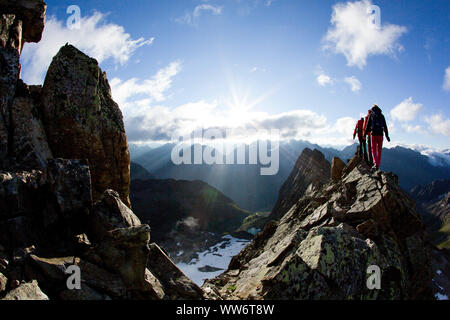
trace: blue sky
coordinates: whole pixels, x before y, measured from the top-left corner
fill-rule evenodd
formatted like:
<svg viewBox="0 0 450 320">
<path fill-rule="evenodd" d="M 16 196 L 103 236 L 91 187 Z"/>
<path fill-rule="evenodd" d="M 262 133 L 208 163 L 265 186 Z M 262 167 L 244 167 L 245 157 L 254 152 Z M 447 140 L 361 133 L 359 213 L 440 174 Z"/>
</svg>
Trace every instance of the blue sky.
<svg viewBox="0 0 450 320">
<path fill-rule="evenodd" d="M 382 108 L 390 126 L 392 145 L 399 143 L 445 149 L 450 148 L 450 19 L 450 1 L 358 1 L 242 0 L 64 1 L 47 0 L 47 24 L 40 44 L 26 44 L 22 57 L 24 80 L 29 83 L 41 83 L 51 58 L 64 43 L 69 42 L 99 60 L 101 67 L 107 72 L 114 97 L 123 111 L 129 142 L 166 142 L 175 130 L 189 130 L 195 127 L 250 127 L 258 129 L 280 129 L 284 138 L 303 139 L 325 145 L 345 145 L 350 143 L 355 122 L 375 102 Z M 66 9 L 70 5 L 78 5 L 81 10 L 80 29 L 68 29 Z M 377 4 L 381 13 L 381 28 L 369 29 L 367 22 L 370 16 L 365 7 Z"/>
</svg>

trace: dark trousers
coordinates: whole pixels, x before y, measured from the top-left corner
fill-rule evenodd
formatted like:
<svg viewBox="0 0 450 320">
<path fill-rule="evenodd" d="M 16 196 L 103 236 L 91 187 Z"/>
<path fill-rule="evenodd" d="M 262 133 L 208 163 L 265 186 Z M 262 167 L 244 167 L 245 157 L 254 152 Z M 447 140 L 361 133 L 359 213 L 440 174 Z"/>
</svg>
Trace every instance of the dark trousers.
<svg viewBox="0 0 450 320">
<path fill-rule="evenodd" d="M 360 145 L 359 152 L 359 156 L 365 160 L 367 163 L 368 159 L 368 155 L 366 147 L 366 142 L 364 138 L 360 137 L 359 140 Z"/>
<path fill-rule="evenodd" d="M 371 136 L 369 136 L 371 135 L 367 136 L 367 141 L 369 153 L 368 151 L 368 162 L 369 166 L 373 166 L 374 161 L 373 163 L 372 147 Z"/>
</svg>

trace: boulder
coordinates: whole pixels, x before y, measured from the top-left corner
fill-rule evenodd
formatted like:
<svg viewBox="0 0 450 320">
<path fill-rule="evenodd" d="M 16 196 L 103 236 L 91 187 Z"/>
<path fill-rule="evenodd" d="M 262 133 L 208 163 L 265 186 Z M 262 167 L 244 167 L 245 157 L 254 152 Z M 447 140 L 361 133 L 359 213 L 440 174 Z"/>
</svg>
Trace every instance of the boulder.
<svg viewBox="0 0 450 320">
<path fill-rule="evenodd" d="M 147 261 L 147 257 L 149 252 L 148 244 L 150 237 L 150 229 L 148 225 L 142 225 L 134 227 L 117 229 L 108 232 L 101 242 L 93 249 L 88 258 L 93 262 L 105 266 L 108 270 L 116 272 L 120 275 L 128 290 L 142 290 L 146 285 L 145 277 Z"/>
<path fill-rule="evenodd" d="M 148 260 L 147 267 L 155 277 L 157 277 L 162 287 L 162 289 L 165 294 L 165 298 L 173 300 L 183 299 L 186 300 L 197 300 L 203 298 L 203 290 L 199 287 L 182 272 L 161 249 L 157 244 L 153 243 L 150 246 L 150 252 L 148 256 Z"/>
<path fill-rule="evenodd" d="M 91 230 L 90 234 L 92 239 L 100 239 L 106 235 L 108 231 L 116 229 L 134 227 L 141 225 L 139 218 L 122 202 L 117 192 L 107 189 L 103 194 L 101 199 L 94 205 L 90 219 L 89 227 Z"/>
<path fill-rule="evenodd" d="M 38 285 L 37 281 L 34 280 L 28 283 L 22 283 L 16 288 L 8 292 L 6 296 L 1 300 L 49 300 L 48 296 L 42 292 Z"/>
<path fill-rule="evenodd" d="M 112 189 L 118 192 L 122 201 L 130 207 L 129 193 L 130 171 L 130 161 L 127 141 L 121 112 L 118 106 L 111 97 L 111 90 L 105 74 L 100 69 L 96 60 L 88 57 L 70 44 L 62 47 L 51 63 L 43 86 L 41 99 L 43 107 L 44 123 L 49 145 L 55 157 L 70 159 L 88 159 L 91 172 L 93 201 L 99 200 L 106 189 Z"/>
<path fill-rule="evenodd" d="M 7 283 L 8 279 L 0 272 L 0 295 L 5 291 L 7 287 Z"/>
<path fill-rule="evenodd" d="M 83 259 L 76 259 L 75 264 L 80 267 L 81 276 L 82 280 L 82 289 L 85 284 L 91 288 L 97 291 L 107 295 L 113 298 L 117 299 L 126 297 L 127 288 L 120 275 L 116 273 L 110 272 L 99 266 L 89 262 Z"/>
</svg>

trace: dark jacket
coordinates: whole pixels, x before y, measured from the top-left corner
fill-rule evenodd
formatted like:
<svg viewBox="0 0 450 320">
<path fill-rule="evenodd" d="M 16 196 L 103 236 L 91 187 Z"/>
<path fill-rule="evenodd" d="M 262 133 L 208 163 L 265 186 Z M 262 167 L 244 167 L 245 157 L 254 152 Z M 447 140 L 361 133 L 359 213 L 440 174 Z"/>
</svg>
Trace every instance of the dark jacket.
<svg viewBox="0 0 450 320">
<path fill-rule="evenodd" d="M 385 118 L 380 108 L 378 107 L 373 107 L 372 109 L 372 113 L 369 118 L 365 132 L 365 136 L 366 135 L 370 133 L 375 136 L 383 136 L 383 130 L 384 132 L 386 137 L 390 137 L 389 136 L 388 130 Z M 377 127 L 373 128 L 374 120 L 377 118 L 381 120 L 381 125 Z"/>
<path fill-rule="evenodd" d="M 368 126 L 369 119 L 372 112 L 370 109 L 367 115 L 366 115 L 364 119 L 364 123 L 363 128 L 364 136 L 365 138 L 366 134 Z M 367 134 L 370 135 L 370 132 Z"/>
</svg>

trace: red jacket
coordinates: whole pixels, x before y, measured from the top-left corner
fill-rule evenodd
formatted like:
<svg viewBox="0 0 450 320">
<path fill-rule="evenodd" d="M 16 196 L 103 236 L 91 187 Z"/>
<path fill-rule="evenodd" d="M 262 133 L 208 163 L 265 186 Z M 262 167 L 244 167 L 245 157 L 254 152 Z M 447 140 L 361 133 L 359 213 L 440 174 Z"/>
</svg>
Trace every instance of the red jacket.
<svg viewBox="0 0 450 320">
<path fill-rule="evenodd" d="M 364 132 L 366 132 L 368 123 L 369 122 L 370 114 L 369 112 L 368 116 L 367 114 L 364 120 L 363 131 Z M 369 136 L 372 134 L 369 132 L 366 134 Z"/>
<path fill-rule="evenodd" d="M 356 134 L 358 134 L 358 138 L 362 139 L 364 134 L 364 129 L 363 131 L 364 125 L 364 120 L 358 120 L 358 121 L 355 128 L 353 135 L 353 139 L 355 139 Z"/>
</svg>

